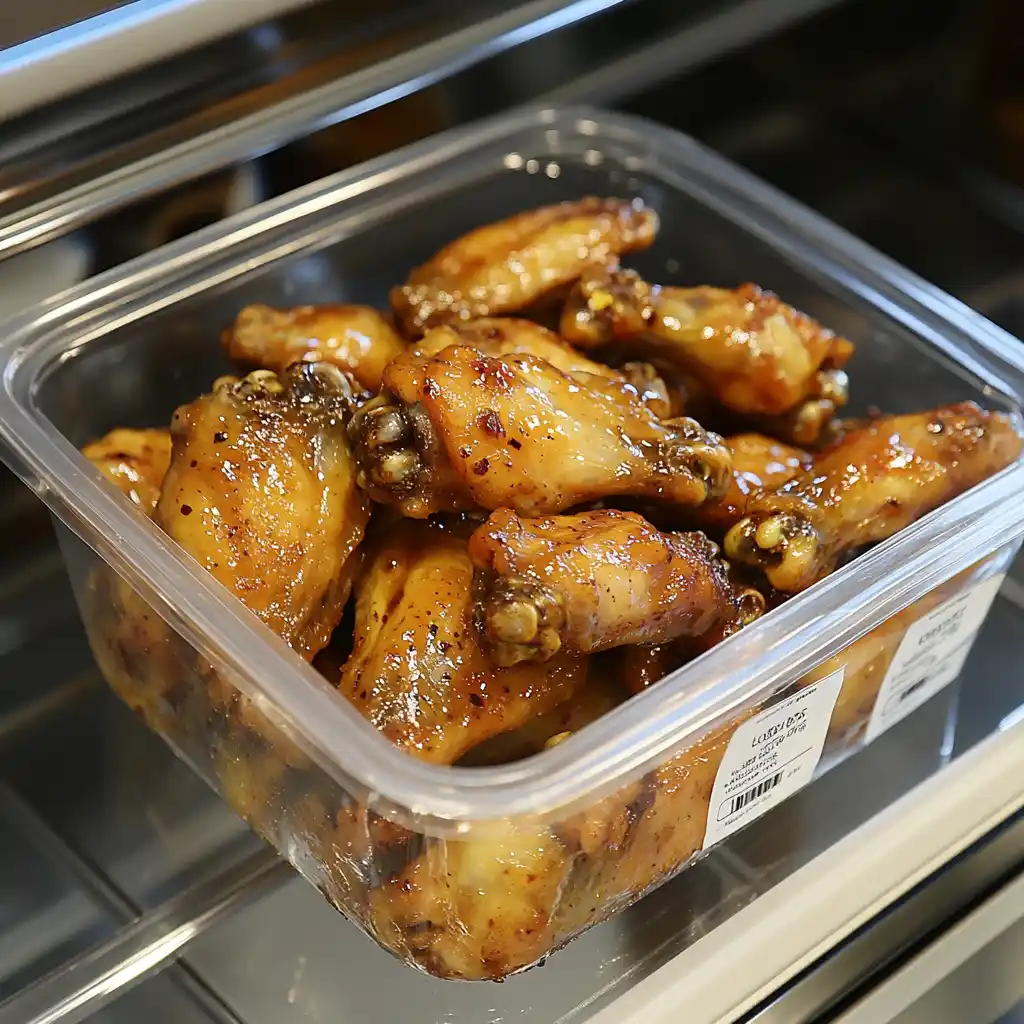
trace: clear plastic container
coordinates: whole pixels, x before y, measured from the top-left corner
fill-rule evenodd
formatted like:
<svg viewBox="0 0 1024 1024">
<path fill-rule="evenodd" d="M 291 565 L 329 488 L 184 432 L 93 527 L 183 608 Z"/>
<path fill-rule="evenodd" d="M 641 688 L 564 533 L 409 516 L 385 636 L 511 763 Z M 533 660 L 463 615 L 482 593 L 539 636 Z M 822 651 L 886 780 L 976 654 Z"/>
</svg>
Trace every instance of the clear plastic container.
<svg viewBox="0 0 1024 1024">
<path fill-rule="evenodd" d="M 397 956 L 443 978 L 497 978 L 524 968 L 676 873 L 702 851 L 716 773 L 735 731 L 754 714 L 843 667 L 845 673 L 824 751 L 848 752 L 870 736 L 874 701 L 913 622 L 1006 569 L 1024 531 L 1024 465 L 1016 464 L 871 551 L 646 692 L 539 755 L 498 767 L 435 767 L 413 760 L 390 746 L 309 666 L 106 485 L 76 448 L 114 426 L 159 424 L 227 369 L 217 333 L 245 303 L 386 302 L 387 289 L 443 243 L 469 228 L 538 204 L 589 194 L 638 194 L 660 211 L 663 226 L 656 245 L 633 262 L 654 279 L 727 284 L 755 280 L 854 340 L 852 413 L 873 405 L 900 413 L 970 398 L 1017 413 L 1024 365 L 1015 339 L 687 138 L 642 121 L 585 109 L 519 113 L 429 140 L 248 212 L 89 282 L 5 328 L 0 423 L 7 460 L 52 509 L 91 643 L 109 683 L 329 899 Z"/>
</svg>

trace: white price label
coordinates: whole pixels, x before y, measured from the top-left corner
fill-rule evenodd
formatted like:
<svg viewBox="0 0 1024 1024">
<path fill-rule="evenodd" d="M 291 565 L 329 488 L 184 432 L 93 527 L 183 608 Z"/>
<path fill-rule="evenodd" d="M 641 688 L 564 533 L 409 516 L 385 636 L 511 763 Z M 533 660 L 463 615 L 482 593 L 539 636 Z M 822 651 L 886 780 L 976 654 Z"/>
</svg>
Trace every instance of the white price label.
<svg viewBox="0 0 1024 1024">
<path fill-rule="evenodd" d="M 714 782 L 703 849 L 707 849 L 733 833 L 800 789 L 810 781 L 819 762 L 833 710 L 843 683 L 844 669 L 839 670 L 801 690 L 741 725 L 732 736 Z"/>
<path fill-rule="evenodd" d="M 1004 578 L 1004 573 L 986 579 L 958 594 L 915 622 L 905 634 L 881 685 L 867 729 L 866 739 L 870 741 L 918 708 L 958 676 Z"/>
</svg>

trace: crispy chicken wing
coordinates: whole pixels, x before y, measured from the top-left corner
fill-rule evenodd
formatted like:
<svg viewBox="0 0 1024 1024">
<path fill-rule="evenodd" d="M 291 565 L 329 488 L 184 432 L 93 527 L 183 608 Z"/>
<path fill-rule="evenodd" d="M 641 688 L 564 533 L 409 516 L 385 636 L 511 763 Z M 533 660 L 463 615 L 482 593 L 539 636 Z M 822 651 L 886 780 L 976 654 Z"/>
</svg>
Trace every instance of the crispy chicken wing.
<svg viewBox="0 0 1024 1024">
<path fill-rule="evenodd" d="M 719 549 L 701 533 L 661 533 L 636 513 L 605 510 L 527 520 L 504 508 L 492 514 L 470 539 L 469 552 L 478 571 L 478 617 L 491 654 L 497 664 L 510 665 L 533 659 L 545 660 L 563 648 L 590 653 L 626 644 L 661 643 L 683 635 L 698 636 L 726 623 L 743 625 L 759 617 L 765 605 L 757 590 L 734 587 L 726 566 L 718 557 Z"/>
<path fill-rule="evenodd" d="M 101 438 L 86 445 L 81 451 L 119 490 L 148 515 L 152 515 L 158 500 L 162 483 L 170 462 L 171 452 L 171 438 L 168 430 L 150 428 L 144 429 L 116 428 Z"/>
<path fill-rule="evenodd" d="M 726 536 L 726 551 L 731 559 L 762 568 L 774 588 L 787 592 L 801 591 L 834 569 L 840 556 L 850 549 L 886 539 L 915 520 L 1012 463 L 1021 452 L 1021 440 L 1007 416 L 985 411 L 969 401 L 928 412 L 879 419 L 843 438 L 815 460 L 812 468 L 775 491 L 755 496 L 748 502 L 746 515 Z"/>
<path fill-rule="evenodd" d="M 351 375 L 363 388 L 372 393 L 379 391 L 384 367 L 405 349 L 405 344 L 385 317 L 372 307 L 353 305 L 303 306 L 282 310 L 261 304 L 253 304 L 242 309 L 231 326 L 224 330 L 222 340 L 229 355 L 243 363 L 280 372 L 297 361 L 332 363 Z"/>
<path fill-rule="evenodd" d="M 442 249 L 427 263 L 412 271 L 406 284 L 392 290 L 391 302 L 408 336 L 415 337 L 440 324 L 521 311 L 576 279 L 588 263 L 650 246 L 659 227 L 656 213 L 639 202 L 591 197 L 544 207 L 471 231 Z"/>
<path fill-rule="evenodd" d="M 505 669 L 495 668 L 479 646 L 472 618 L 472 567 L 464 536 L 432 524 L 404 521 L 388 529 L 367 557 L 358 585 L 354 651 L 341 673 L 340 690 L 389 741 L 417 758 L 448 765 L 489 737 L 518 728 L 533 717 L 546 713 L 570 698 L 586 679 L 586 658 L 567 653 L 540 666 L 528 665 Z"/>
<path fill-rule="evenodd" d="M 723 441 L 687 418 L 660 422 L 632 385 L 603 376 L 578 374 L 570 377 L 535 356 L 488 357 L 467 346 L 452 346 L 433 356 L 396 360 L 385 372 L 385 392 L 359 412 L 351 424 L 364 483 L 376 500 L 399 505 L 405 515 L 422 518 L 436 511 L 479 507 L 490 510 L 508 506 L 523 515 L 550 515 L 590 500 L 628 494 L 683 506 L 696 505 L 728 487 L 731 460 Z"/>
<path fill-rule="evenodd" d="M 743 516 L 751 496 L 762 491 L 774 490 L 808 469 L 812 462 L 811 454 L 801 449 L 784 444 L 764 435 L 753 433 L 746 433 L 725 438 L 732 455 L 733 470 L 728 490 L 720 498 L 707 502 L 688 513 L 694 524 L 713 533 L 718 540 Z"/>
<path fill-rule="evenodd" d="M 641 398 L 659 418 L 669 418 L 670 404 L 667 386 L 651 364 L 639 362 L 628 363 L 620 369 L 589 359 L 566 342 L 557 334 L 530 320 L 509 318 L 482 318 L 462 324 L 433 328 L 407 353 L 410 359 L 435 356 L 452 345 L 469 345 L 486 356 L 497 357 L 529 355 L 545 361 L 570 377 L 578 374 L 605 377 L 614 381 L 632 384 Z"/>
<path fill-rule="evenodd" d="M 847 399 L 847 380 L 842 368 L 853 353 L 852 344 L 753 284 L 734 289 L 707 287 L 684 288 L 649 285 L 633 272 L 600 266 L 588 271 L 573 290 L 562 318 L 562 334 L 570 341 L 588 349 L 619 341 L 632 341 L 642 352 L 658 354 L 697 376 L 724 406 L 741 414 L 790 420 L 786 437 L 808 437 L 814 427 L 820 428 Z"/>
<path fill-rule="evenodd" d="M 352 555 L 362 537 L 370 508 L 355 480 L 355 468 L 344 427 L 352 394 L 346 376 L 331 364 L 303 363 L 294 366 L 280 376 L 268 370 L 256 371 L 243 379 L 221 378 L 211 393 L 177 410 L 172 421 L 173 454 L 154 519 L 164 530 L 302 656 L 308 659 L 327 644 L 350 592 Z"/>
</svg>

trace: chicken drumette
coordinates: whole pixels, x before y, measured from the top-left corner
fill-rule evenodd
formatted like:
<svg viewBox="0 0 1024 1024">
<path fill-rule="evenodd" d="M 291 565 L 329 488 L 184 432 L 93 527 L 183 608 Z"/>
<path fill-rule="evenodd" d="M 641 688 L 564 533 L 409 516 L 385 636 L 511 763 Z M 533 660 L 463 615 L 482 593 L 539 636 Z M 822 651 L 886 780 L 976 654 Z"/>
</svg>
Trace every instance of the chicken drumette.
<svg viewBox="0 0 1024 1024">
<path fill-rule="evenodd" d="M 171 454 L 171 437 L 168 430 L 160 428 L 133 429 L 129 428 L 117 428 L 82 449 L 83 454 L 124 494 L 147 515 L 152 515 L 158 500 L 162 483 L 170 462 Z"/>
<path fill-rule="evenodd" d="M 296 361 L 328 362 L 338 366 L 369 392 L 376 393 L 380 388 L 383 371 L 387 364 L 404 350 L 405 344 L 385 317 L 372 307 L 353 305 L 303 306 L 282 310 L 261 304 L 253 304 L 242 309 L 231 326 L 224 330 L 222 340 L 229 355 L 241 363 L 281 372 Z"/>
<path fill-rule="evenodd" d="M 567 701 L 586 680 L 587 658 L 567 652 L 543 665 L 494 668 L 479 644 L 473 621 L 473 566 L 467 551 L 464 531 L 404 519 L 382 533 L 366 558 L 357 588 L 355 647 L 341 674 L 340 691 L 389 741 L 417 758 L 447 765 L 487 738 L 516 729 Z"/>
<path fill-rule="evenodd" d="M 638 202 L 590 197 L 524 212 L 500 222 L 477 228 L 441 249 L 430 261 L 411 272 L 407 283 L 392 290 L 391 301 L 407 335 L 416 338 L 432 326 L 521 311 L 575 280 L 589 263 L 650 246 L 656 234 L 659 221 L 654 211 Z"/>
<path fill-rule="evenodd" d="M 633 272 L 600 265 L 587 271 L 573 290 L 563 315 L 561 333 L 570 341 L 588 349 L 623 341 L 641 353 L 676 363 L 682 370 L 697 377 L 727 410 L 762 421 L 773 420 L 774 430 L 802 443 L 811 443 L 847 398 L 848 383 L 843 368 L 853 352 L 852 344 L 753 284 L 733 289 L 706 287 L 685 288 L 650 285 Z"/>
<path fill-rule="evenodd" d="M 302 656 L 309 659 L 326 644 L 340 617 L 351 586 L 351 556 L 362 538 L 370 508 L 359 487 L 345 427 L 352 395 L 346 376 L 331 364 L 298 363 L 280 376 L 270 371 L 255 371 L 243 379 L 222 378 L 210 393 L 177 410 L 172 421 L 173 453 L 155 515 L 156 523 Z"/>
<path fill-rule="evenodd" d="M 813 467 L 777 490 L 755 496 L 747 503 L 746 516 L 728 532 L 725 547 L 730 558 L 763 569 L 774 588 L 788 593 L 802 590 L 833 570 L 843 552 L 886 539 L 915 520 L 1012 463 L 1021 452 L 1021 441 L 1008 417 L 983 410 L 968 402 L 922 413 L 878 419 L 844 437 L 815 460 Z"/>
<path fill-rule="evenodd" d="M 549 515 L 588 501 L 625 494 L 689 507 L 722 493 L 728 485 L 732 462 L 723 441 L 687 418 L 659 421 L 631 384 L 605 376 L 563 373 L 547 362 L 529 355 L 490 357 L 467 345 L 449 347 L 433 355 L 401 357 L 385 370 L 385 393 L 361 409 L 351 424 L 364 483 L 376 500 L 398 505 L 405 514 L 420 519 L 440 510 L 510 508 L 523 515 Z"/>
<path fill-rule="evenodd" d="M 662 533 L 636 513 L 607 510 L 527 520 L 504 508 L 493 514 L 471 537 L 469 551 L 478 570 L 478 619 L 492 656 L 498 664 L 509 665 L 532 659 L 545 660 L 563 648 L 588 653 L 628 644 L 656 644 L 682 636 L 700 636 L 713 630 L 729 633 L 760 616 L 765 604 L 758 591 L 734 585 L 716 547 L 703 533 Z"/>
</svg>

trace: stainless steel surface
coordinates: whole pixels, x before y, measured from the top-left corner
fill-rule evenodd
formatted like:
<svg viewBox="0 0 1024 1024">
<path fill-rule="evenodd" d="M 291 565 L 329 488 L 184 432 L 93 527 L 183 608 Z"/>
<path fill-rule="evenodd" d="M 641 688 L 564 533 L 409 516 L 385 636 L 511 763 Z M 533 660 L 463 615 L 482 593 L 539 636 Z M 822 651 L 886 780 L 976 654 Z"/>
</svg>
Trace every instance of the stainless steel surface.
<svg viewBox="0 0 1024 1024">
<path fill-rule="evenodd" d="M 0 259 L 60 235 L 132 200 L 153 193 L 280 146 L 296 138 L 396 100 L 499 53 L 610 8 L 626 0 L 529 0 L 393 57 L 381 61 L 277 103 L 101 175 L 69 191 L 0 218 Z"/>
<path fill-rule="evenodd" d="M 15 7 L 9 6 L 4 12 L 4 18 L 0 26 L 0 51 L 45 35 L 70 24 L 88 19 L 126 5 L 131 0 L 45 0 L 33 5 L 22 4 Z"/>
<path fill-rule="evenodd" d="M 776 0 L 737 0 L 720 5 L 702 18 L 654 42 L 635 49 L 543 94 L 540 101 L 561 104 L 583 102 L 599 104 L 617 102 L 660 83 L 684 70 L 691 71 L 730 54 L 793 23 L 828 9 L 845 0 L 789 0 L 783 4 Z"/>
<path fill-rule="evenodd" d="M 510 7 L 488 0 L 468 10 L 445 2 L 358 12 L 336 0 L 311 7 L 307 13 L 248 33 L 68 101 L 67 107 L 17 120 L 0 146 L 0 259 L 43 242 L 122 207 L 313 134 L 304 162 L 313 172 L 287 182 L 290 188 L 342 167 L 347 147 L 356 159 L 370 155 L 364 146 L 346 147 L 323 129 L 372 113 L 411 94 L 421 97 L 420 108 L 407 111 L 402 142 L 548 94 L 615 100 L 661 78 L 713 60 L 741 44 L 777 31 L 841 0 L 699 0 L 681 10 L 663 0 L 537 0 Z M 368 120 L 362 132 L 368 139 L 379 135 L 381 126 Z"/>
<path fill-rule="evenodd" d="M 921 944 L 921 937 L 937 934 L 1020 870 L 1024 860 L 1024 816 L 1019 814 L 948 864 L 827 955 L 813 970 L 802 974 L 749 1016 L 757 1024 L 789 1024 L 793 1021 L 822 1020 L 873 988 L 878 976 L 904 960 L 907 953 Z"/>
<path fill-rule="evenodd" d="M 39 849 L 50 856 L 54 864 L 63 867 L 93 901 L 121 923 L 130 923 L 140 918 L 140 910 L 102 871 L 65 843 L 38 812 L 24 798 L 0 783 L 0 805 L 5 819 L 19 831 L 37 843 Z M 229 1019 L 233 1016 L 193 969 L 185 965 L 176 964 L 168 967 L 162 986 L 170 989 L 169 995 L 207 1009 L 221 1019 Z M 77 983 L 77 1000 L 64 996 L 62 1004 L 66 1011 L 62 1016 L 67 1019 L 75 1014 L 86 1015 L 103 1001 L 103 996 L 96 991 L 102 964 L 90 953 L 79 958 L 92 964 L 94 981 L 90 990 L 89 982 L 80 977 Z M 258 859 L 250 858 L 250 862 L 242 866 L 244 883 L 242 898 L 256 897 L 265 884 Z M 223 904 L 231 899 L 232 875 L 225 875 L 213 880 L 215 903 Z M 158 969 L 162 962 L 161 954 L 172 955 L 174 945 L 163 945 L 149 956 L 150 969 Z M 124 954 L 129 930 L 123 930 L 109 941 L 106 948 L 114 947 Z M 112 993 L 130 988 L 134 980 L 130 974 L 120 973 Z M 62 966 L 57 990 L 74 982 L 69 971 Z M 45 977 L 37 985 L 47 985 Z M 56 993 L 47 992 L 50 1000 Z"/>
<path fill-rule="evenodd" d="M 0 50 L 0 121 L 117 75 L 151 63 L 236 30 L 316 0 L 135 0 L 127 3 L 103 5 L 107 10 L 81 10 L 84 5 L 64 2 L 54 10 L 52 0 L 42 0 L 35 9 L 49 21 L 48 30 Z M 23 35 L 33 31 L 33 21 L 15 12 L 15 24 L 5 31 Z M 55 18 L 74 19 L 70 24 L 66 21 L 53 24 Z"/>
<path fill-rule="evenodd" d="M 192 887 L 116 933 L 112 938 L 84 953 L 62 967 L 59 972 L 43 978 L 0 1004 L 0 1022 L 7 1024 L 49 1024 L 59 1020 L 71 1024 L 84 1019 L 118 995 L 171 961 L 188 942 L 247 902 L 261 898 L 292 873 L 268 850 L 261 850 L 233 870 Z"/>
<path fill-rule="evenodd" d="M 1024 959 L 1024 874 L 1020 874 L 856 1003 L 835 1018 L 835 1024 L 986 1024 L 1003 1016 L 1024 998 L 1024 979 L 1019 968 Z"/>
</svg>

